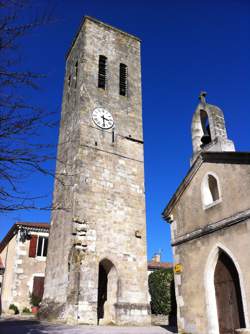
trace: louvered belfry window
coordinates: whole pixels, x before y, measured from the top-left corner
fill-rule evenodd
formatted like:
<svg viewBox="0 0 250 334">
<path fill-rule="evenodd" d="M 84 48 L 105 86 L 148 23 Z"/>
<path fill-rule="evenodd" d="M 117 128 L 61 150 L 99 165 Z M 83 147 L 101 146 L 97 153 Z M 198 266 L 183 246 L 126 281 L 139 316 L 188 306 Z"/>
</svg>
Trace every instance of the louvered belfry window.
<svg viewBox="0 0 250 334">
<path fill-rule="evenodd" d="M 126 65 L 121 63 L 120 66 L 120 95 L 125 96 L 127 96 L 127 67 Z"/>
<path fill-rule="evenodd" d="M 107 58 L 105 56 L 101 55 L 99 57 L 99 64 L 98 81 L 98 87 L 104 89 L 106 88 L 106 76 L 107 62 Z"/>
</svg>

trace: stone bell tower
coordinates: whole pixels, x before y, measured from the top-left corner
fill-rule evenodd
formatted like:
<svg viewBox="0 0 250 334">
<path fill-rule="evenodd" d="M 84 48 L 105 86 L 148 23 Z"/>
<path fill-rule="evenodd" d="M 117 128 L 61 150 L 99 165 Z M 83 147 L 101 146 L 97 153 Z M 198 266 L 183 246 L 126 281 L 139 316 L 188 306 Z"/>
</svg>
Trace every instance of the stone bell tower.
<svg viewBox="0 0 250 334">
<path fill-rule="evenodd" d="M 141 324 L 150 322 L 148 299 L 146 244 L 145 202 L 144 187 L 144 167 L 142 125 L 140 43 L 139 39 L 90 17 L 85 17 L 78 33 L 67 55 L 57 165 L 53 204 L 55 209 L 52 214 L 43 303 L 40 316 L 58 318 L 71 322 L 91 324 L 103 323 L 130 324 Z"/>
<path fill-rule="evenodd" d="M 193 156 L 191 160 L 191 164 L 195 161 L 200 152 L 205 151 L 213 151 L 217 152 L 228 151 L 235 151 L 234 143 L 228 139 L 225 124 L 224 115 L 221 109 L 216 106 L 206 103 L 206 92 L 201 92 L 199 98 L 200 102 L 197 107 L 193 117 L 191 130 L 192 134 Z"/>
</svg>

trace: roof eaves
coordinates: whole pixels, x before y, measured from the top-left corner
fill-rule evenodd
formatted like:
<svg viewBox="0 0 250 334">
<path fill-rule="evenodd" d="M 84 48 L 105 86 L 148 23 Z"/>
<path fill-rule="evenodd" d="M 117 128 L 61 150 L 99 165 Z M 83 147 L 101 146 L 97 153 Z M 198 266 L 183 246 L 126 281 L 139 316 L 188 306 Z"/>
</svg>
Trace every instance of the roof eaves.
<svg viewBox="0 0 250 334">
<path fill-rule="evenodd" d="M 16 224 L 14 224 L 5 236 L 0 243 L 0 253 L 2 252 L 5 247 L 15 234 L 16 234 L 17 228 Z"/>
<path fill-rule="evenodd" d="M 162 213 L 162 216 L 164 220 L 168 221 L 168 218 L 173 208 L 178 201 L 189 184 L 199 169 L 203 162 L 214 163 L 219 163 L 242 164 L 250 164 L 250 152 L 213 152 L 202 152 L 198 155 L 196 159 L 179 186 L 165 208 Z"/>
<path fill-rule="evenodd" d="M 196 159 L 179 186 L 170 200 L 164 209 L 162 213 L 162 216 L 165 221 L 168 221 L 168 216 L 170 215 L 173 208 L 178 201 L 185 190 L 202 164 L 203 162 L 203 156 L 201 153 Z"/>
<path fill-rule="evenodd" d="M 36 223 L 20 222 L 16 222 L 7 233 L 0 243 L 0 252 L 4 251 L 3 250 L 19 229 L 21 227 L 27 228 L 28 230 L 35 231 L 44 231 L 48 232 L 50 227 L 50 224 L 46 223 Z"/>
</svg>

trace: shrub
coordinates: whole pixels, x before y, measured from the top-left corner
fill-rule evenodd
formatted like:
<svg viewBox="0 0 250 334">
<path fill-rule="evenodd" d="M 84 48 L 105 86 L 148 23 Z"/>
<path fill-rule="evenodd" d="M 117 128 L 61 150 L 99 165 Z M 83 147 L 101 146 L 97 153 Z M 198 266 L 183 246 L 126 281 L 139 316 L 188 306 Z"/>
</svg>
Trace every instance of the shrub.
<svg viewBox="0 0 250 334">
<path fill-rule="evenodd" d="M 19 314 L 19 310 L 17 306 L 14 304 L 10 304 L 9 309 L 14 311 L 14 314 Z"/>
<path fill-rule="evenodd" d="M 169 269 L 156 270 L 149 275 L 149 290 L 151 297 L 151 311 L 153 314 L 176 315 L 176 305 L 174 287 L 174 277 L 173 270 L 169 268 Z"/>
<path fill-rule="evenodd" d="M 22 313 L 30 314 L 31 312 L 29 308 L 25 307 L 24 307 L 22 311 Z"/>
<path fill-rule="evenodd" d="M 33 293 L 30 295 L 30 302 L 32 306 L 39 306 L 39 305 L 41 301 L 41 297 L 37 296 Z"/>
</svg>

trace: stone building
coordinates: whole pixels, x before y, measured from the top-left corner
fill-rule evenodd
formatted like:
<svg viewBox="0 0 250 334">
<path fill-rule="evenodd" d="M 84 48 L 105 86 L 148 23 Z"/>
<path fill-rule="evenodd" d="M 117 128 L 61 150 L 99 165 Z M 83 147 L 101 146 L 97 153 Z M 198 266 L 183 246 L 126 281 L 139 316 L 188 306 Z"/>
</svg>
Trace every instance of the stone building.
<svg viewBox="0 0 250 334">
<path fill-rule="evenodd" d="M 103 323 L 130 324 L 145 324 L 150 322 L 148 295 L 146 247 L 143 138 L 142 131 L 141 79 L 140 48 L 140 40 L 136 37 L 89 17 L 85 17 L 66 57 L 66 68 L 58 150 L 57 173 L 58 177 L 55 182 L 53 205 L 55 209 L 52 214 L 50 238 L 46 271 L 44 298 L 40 313 L 41 317 L 52 317 L 72 322 L 91 324 Z"/>
<path fill-rule="evenodd" d="M 161 261 L 161 254 L 156 252 L 150 261 L 148 261 L 148 275 L 152 272 L 157 271 L 155 270 L 168 269 L 172 269 L 173 267 L 173 263 L 169 262 L 165 262 Z"/>
<path fill-rule="evenodd" d="M 1 291 L 0 295 L 3 312 L 7 312 L 9 308 L 10 304 L 15 304 L 21 312 L 24 307 L 30 308 L 30 294 L 34 293 L 34 294 L 42 298 L 44 281 L 46 260 L 49 229 L 49 224 L 43 223 L 33 223 L 19 222 L 14 224 L 0 244 L 0 259 L 2 259 L 2 267 L 0 262 L 0 273 Z"/>
<path fill-rule="evenodd" d="M 0 255 L 0 316 L 2 312 L 1 294 L 2 292 L 2 286 L 3 276 L 5 269 L 4 264 L 3 266 L 3 262 Z"/>
<path fill-rule="evenodd" d="M 228 139 L 225 125 L 223 112 L 216 106 L 206 103 L 204 92 L 200 97 L 200 102 L 194 114 L 192 124 L 193 156 L 191 160 L 191 167 L 175 193 L 163 212 L 164 217 L 171 225 L 171 234 L 175 268 L 175 283 L 178 308 L 178 326 L 180 331 L 196 334 L 217 334 L 236 333 L 235 329 L 245 328 L 244 334 L 249 332 L 245 329 L 249 328 L 250 294 L 250 272 L 249 267 L 250 241 L 250 153 L 235 152 L 233 142 Z"/>
</svg>

